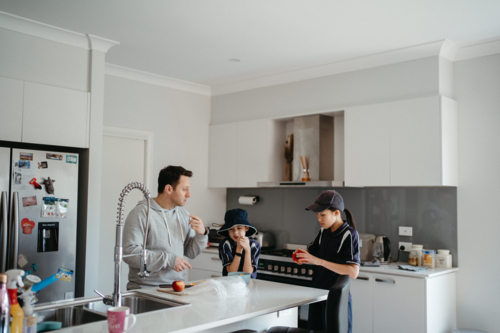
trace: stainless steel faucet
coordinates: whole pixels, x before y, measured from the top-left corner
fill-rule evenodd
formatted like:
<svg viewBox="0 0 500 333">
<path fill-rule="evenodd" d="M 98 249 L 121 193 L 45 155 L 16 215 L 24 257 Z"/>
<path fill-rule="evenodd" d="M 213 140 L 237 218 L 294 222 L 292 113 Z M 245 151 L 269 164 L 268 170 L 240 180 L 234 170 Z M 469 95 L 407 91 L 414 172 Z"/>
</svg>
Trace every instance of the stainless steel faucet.
<svg viewBox="0 0 500 333">
<path fill-rule="evenodd" d="M 120 195 L 116 229 L 115 250 L 114 259 L 115 263 L 114 282 L 114 293 L 111 295 L 105 296 L 96 290 L 94 290 L 98 295 L 102 297 L 105 304 L 119 307 L 122 306 L 122 300 L 120 288 L 120 275 L 122 262 L 124 257 L 141 256 L 140 267 L 140 272 L 136 274 L 142 278 L 149 277 L 150 272 L 147 269 L 147 252 L 146 245 L 149 222 L 150 203 L 151 195 L 148 189 L 142 184 L 138 182 L 134 182 L 127 185 L 122 191 Z M 147 201 L 148 208 L 147 213 L 146 227 L 144 235 L 143 245 L 143 249 L 141 253 L 137 254 L 123 255 L 123 236 L 124 216 L 123 216 L 125 208 L 124 202 L 126 197 L 130 192 L 134 188 L 140 189 L 143 193 Z"/>
</svg>

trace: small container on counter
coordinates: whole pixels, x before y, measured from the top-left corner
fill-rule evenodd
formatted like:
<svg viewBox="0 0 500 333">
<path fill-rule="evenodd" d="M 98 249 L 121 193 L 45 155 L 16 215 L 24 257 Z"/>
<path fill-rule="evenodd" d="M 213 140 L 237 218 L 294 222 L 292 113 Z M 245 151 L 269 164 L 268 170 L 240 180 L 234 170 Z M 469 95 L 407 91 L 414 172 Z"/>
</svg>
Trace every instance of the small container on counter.
<svg viewBox="0 0 500 333">
<path fill-rule="evenodd" d="M 434 250 L 428 250 L 424 249 L 423 252 L 423 266 L 429 268 L 435 268 L 435 261 L 436 251 Z"/>
<path fill-rule="evenodd" d="M 436 267 L 439 268 L 451 268 L 452 266 L 452 257 L 449 250 L 442 249 L 438 249 L 437 251 L 436 258 Z"/>
<path fill-rule="evenodd" d="M 408 260 L 408 264 L 414 266 L 419 266 L 419 263 L 422 251 L 421 249 L 413 248 L 410 251 L 409 257 Z"/>
</svg>

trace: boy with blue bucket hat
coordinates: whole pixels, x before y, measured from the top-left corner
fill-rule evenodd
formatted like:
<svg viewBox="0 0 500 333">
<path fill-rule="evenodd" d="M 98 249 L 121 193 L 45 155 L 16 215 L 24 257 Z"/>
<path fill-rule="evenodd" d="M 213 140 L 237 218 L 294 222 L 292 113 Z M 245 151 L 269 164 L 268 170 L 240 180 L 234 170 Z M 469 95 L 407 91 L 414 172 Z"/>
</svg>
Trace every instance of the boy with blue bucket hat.
<svg viewBox="0 0 500 333">
<path fill-rule="evenodd" d="M 259 243 L 247 237 L 256 233 L 257 229 L 250 224 L 248 220 L 248 213 L 242 209 L 231 209 L 226 212 L 224 218 L 225 224 L 218 230 L 218 234 L 226 238 L 219 244 L 219 257 L 222 261 L 223 269 L 223 276 L 227 276 L 231 272 L 246 272 L 251 274 L 251 278 L 255 279 L 257 276 L 258 259 L 260 254 L 260 247 Z"/>
</svg>

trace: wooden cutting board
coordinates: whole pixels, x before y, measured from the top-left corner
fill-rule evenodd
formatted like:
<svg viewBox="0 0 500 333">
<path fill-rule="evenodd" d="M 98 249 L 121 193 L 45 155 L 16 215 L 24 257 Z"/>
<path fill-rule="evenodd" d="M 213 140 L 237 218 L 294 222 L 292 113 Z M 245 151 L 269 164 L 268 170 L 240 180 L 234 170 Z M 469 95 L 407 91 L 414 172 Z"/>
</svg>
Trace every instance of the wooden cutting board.
<svg viewBox="0 0 500 333">
<path fill-rule="evenodd" d="M 158 288 L 157 290 L 161 292 L 167 293 L 179 296 L 187 296 L 188 294 L 183 291 L 179 292 L 174 291 L 173 288 Z"/>
</svg>

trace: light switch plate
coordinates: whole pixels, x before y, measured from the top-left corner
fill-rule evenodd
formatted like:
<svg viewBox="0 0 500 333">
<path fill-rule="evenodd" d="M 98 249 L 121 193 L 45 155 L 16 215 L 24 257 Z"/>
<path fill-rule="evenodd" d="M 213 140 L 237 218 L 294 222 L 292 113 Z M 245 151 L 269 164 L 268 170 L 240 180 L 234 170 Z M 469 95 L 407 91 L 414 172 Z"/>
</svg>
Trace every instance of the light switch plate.
<svg viewBox="0 0 500 333">
<path fill-rule="evenodd" d="M 402 248 L 400 247 L 402 246 L 406 247 L 405 248 L 404 252 L 408 252 L 410 251 L 412 247 L 412 243 L 410 242 L 399 242 L 398 249 Z"/>
<path fill-rule="evenodd" d="M 412 227 L 406 227 L 400 226 L 399 229 L 399 236 L 412 236 Z"/>
<path fill-rule="evenodd" d="M 74 297 L 74 293 L 72 292 L 66 292 L 64 298 L 65 299 L 73 299 Z"/>
</svg>

